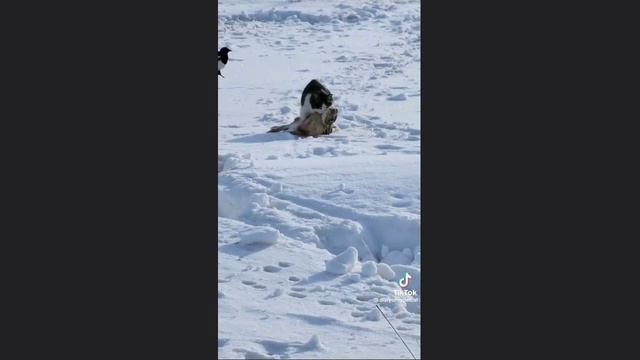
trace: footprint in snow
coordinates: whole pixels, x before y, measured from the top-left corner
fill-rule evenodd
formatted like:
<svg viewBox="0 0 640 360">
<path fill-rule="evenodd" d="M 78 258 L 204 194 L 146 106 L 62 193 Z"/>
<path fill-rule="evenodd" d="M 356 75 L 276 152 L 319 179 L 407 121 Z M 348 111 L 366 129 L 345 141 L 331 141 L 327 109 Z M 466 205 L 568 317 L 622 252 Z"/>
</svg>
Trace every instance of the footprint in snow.
<svg viewBox="0 0 640 360">
<path fill-rule="evenodd" d="M 291 354 L 298 353 L 323 350 L 324 348 L 319 339 L 318 335 L 312 335 L 310 339 L 305 343 L 295 341 L 293 342 L 284 342 L 269 340 L 259 340 L 257 341 L 265 350 L 269 355 L 279 355 L 279 358 L 290 358 Z"/>
<path fill-rule="evenodd" d="M 329 291 L 331 290 L 327 290 L 326 287 L 325 287 L 321 285 L 318 285 L 309 291 L 312 292 L 322 292 Z"/>
<path fill-rule="evenodd" d="M 403 147 L 395 145 L 389 144 L 384 144 L 382 145 L 376 145 L 375 147 L 382 150 L 398 150 L 403 149 Z"/>
<path fill-rule="evenodd" d="M 403 199 L 406 195 L 402 193 L 391 193 L 391 197 L 392 196 L 395 198 L 399 199 Z"/>
<path fill-rule="evenodd" d="M 393 207 L 402 208 L 411 206 L 412 203 L 411 200 L 404 200 L 402 201 L 398 201 L 394 202 L 391 204 Z"/>
<path fill-rule="evenodd" d="M 299 278 L 295 276 L 290 276 L 289 279 L 291 281 L 297 282 L 300 281 L 300 278 Z"/>
<path fill-rule="evenodd" d="M 340 300 L 344 303 L 346 303 L 354 305 L 361 304 L 361 302 L 357 300 L 349 298 L 344 298 Z"/>
<path fill-rule="evenodd" d="M 305 294 L 297 293 L 298 292 L 295 292 L 287 294 L 292 297 L 301 298 L 305 298 L 306 296 Z"/>
<path fill-rule="evenodd" d="M 286 262 L 282 262 L 282 261 L 278 263 L 279 266 L 285 268 L 289 267 L 290 266 L 294 264 L 292 263 Z"/>
<path fill-rule="evenodd" d="M 336 303 L 332 301 L 326 300 L 319 300 L 318 303 L 322 305 L 336 305 Z"/>
<path fill-rule="evenodd" d="M 370 301 L 379 297 L 379 295 L 373 294 L 363 294 L 365 295 L 360 295 L 356 296 L 356 299 L 362 301 Z"/>
<path fill-rule="evenodd" d="M 242 282 L 244 285 L 251 286 L 255 285 L 256 283 L 255 281 L 247 280 L 243 280 Z"/>
<path fill-rule="evenodd" d="M 272 265 L 268 265 L 263 267 L 263 270 L 266 272 L 273 273 L 278 272 L 282 269 L 280 267 Z"/>
<path fill-rule="evenodd" d="M 327 154 L 330 154 L 335 155 L 335 147 L 331 146 L 326 146 L 328 147 L 317 147 L 313 148 L 313 154 L 319 156 Z"/>
</svg>

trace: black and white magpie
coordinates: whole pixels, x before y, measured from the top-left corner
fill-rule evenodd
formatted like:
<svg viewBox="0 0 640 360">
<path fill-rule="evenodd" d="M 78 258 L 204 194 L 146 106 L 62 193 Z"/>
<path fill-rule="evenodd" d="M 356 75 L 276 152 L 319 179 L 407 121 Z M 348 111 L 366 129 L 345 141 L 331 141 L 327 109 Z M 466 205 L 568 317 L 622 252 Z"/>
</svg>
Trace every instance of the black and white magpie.
<svg viewBox="0 0 640 360">
<path fill-rule="evenodd" d="M 224 68 L 228 61 L 228 53 L 232 51 L 226 47 L 222 47 L 218 52 L 218 75 L 224 77 L 221 73 L 220 71 Z"/>
</svg>

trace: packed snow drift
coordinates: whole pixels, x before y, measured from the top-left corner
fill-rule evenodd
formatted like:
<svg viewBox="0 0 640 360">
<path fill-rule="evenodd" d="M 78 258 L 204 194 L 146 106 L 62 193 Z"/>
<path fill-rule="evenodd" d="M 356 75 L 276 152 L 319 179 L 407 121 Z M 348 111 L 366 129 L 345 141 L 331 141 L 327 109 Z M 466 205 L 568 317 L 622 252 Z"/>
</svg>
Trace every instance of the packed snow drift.
<svg viewBox="0 0 640 360">
<path fill-rule="evenodd" d="M 218 305 L 218 357 L 226 359 L 345 358 L 372 359 L 413 358 L 379 310 L 377 304 L 416 357 L 420 357 L 420 33 L 420 1 L 222 0 L 218 2 L 218 48 L 225 46 L 233 50 L 218 82 L 218 248 L 219 252 Z M 299 115 L 301 91 L 311 79 L 317 79 L 331 91 L 338 114 L 332 134 L 302 138 L 286 132 L 266 133 L 271 127 L 290 123 Z"/>
</svg>

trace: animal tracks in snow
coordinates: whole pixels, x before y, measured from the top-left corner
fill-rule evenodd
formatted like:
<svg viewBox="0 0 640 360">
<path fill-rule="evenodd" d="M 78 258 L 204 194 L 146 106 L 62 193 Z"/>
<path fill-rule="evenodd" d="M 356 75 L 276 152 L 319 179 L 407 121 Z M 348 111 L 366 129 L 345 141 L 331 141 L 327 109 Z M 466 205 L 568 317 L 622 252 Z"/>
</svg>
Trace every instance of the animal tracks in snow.
<svg viewBox="0 0 640 360">
<path fill-rule="evenodd" d="M 263 270 L 266 272 L 272 273 L 279 272 L 282 268 L 277 266 L 271 265 L 266 265 L 268 266 L 264 266 Z"/>
<path fill-rule="evenodd" d="M 337 303 L 333 301 L 328 300 L 324 300 L 320 299 L 322 300 L 318 300 L 318 303 L 322 305 L 336 305 Z"/>
</svg>

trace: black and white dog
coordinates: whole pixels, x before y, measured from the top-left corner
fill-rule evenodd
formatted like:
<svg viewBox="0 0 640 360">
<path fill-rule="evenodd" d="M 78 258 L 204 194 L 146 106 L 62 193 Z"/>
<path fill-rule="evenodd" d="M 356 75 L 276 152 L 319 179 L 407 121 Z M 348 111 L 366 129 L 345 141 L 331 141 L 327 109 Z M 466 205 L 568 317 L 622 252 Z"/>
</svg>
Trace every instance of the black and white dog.
<svg viewBox="0 0 640 360">
<path fill-rule="evenodd" d="M 331 92 L 317 80 L 313 79 L 307 84 L 302 93 L 301 100 L 300 119 L 306 119 L 312 112 L 316 112 L 320 114 L 324 114 L 327 108 L 331 107 L 333 103 L 333 97 Z"/>
</svg>

